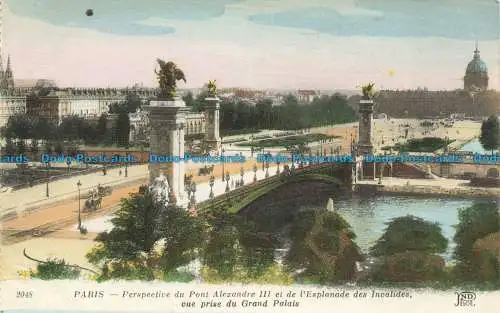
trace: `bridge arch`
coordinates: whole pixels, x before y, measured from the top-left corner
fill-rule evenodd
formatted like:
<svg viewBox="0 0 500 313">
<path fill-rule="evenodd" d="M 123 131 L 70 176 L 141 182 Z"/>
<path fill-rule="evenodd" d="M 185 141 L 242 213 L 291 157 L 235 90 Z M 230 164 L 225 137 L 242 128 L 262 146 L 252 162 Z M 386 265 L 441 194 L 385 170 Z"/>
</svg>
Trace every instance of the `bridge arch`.
<svg viewBox="0 0 500 313">
<path fill-rule="evenodd" d="M 329 183 L 333 185 L 341 186 L 345 184 L 340 178 L 335 177 L 323 174 L 306 173 L 308 174 L 303 174 L 287 176 L 282 176 L 275 181 L 269 184 L 255 190 L 249 191 L 246 197 L 244 197 L 231 206 L 229 210 L 232 213 L 237 213 L 262 197 L 286 186 L 290 184 L 303 183 L 315 181 L 319 181 Z"/>
</svg>

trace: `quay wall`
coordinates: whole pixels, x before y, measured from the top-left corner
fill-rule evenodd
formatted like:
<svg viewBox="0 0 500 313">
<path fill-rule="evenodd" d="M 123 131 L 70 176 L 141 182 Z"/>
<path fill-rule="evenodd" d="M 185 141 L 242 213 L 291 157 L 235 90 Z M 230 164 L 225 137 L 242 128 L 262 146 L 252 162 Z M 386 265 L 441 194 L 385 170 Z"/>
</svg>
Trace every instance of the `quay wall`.
<svg viewBox="0 0 500 313">
<path fill-rule="evenodd" d="M 357 185 L 356 188 L 357 193 L 374 195 L 387 194 L 407 195 L 438 196 L 468 197 L 473 198 L 475 197 L 500 198 L 500 188 L 465 187 L 461 187 L 447 188 L 439 186 L 406 185 L 403 186 L 367 184 L 368 185 Z"/>
</svg>

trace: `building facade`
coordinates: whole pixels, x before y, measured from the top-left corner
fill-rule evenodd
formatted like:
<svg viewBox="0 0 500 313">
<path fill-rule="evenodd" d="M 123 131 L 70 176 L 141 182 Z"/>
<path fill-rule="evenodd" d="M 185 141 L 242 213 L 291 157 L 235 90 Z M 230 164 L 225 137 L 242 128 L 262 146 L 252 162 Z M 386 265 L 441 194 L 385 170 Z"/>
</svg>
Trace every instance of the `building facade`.
<svg viewBox="0 0 500 313">
<path fill-rule="evenodd" d="M 476 43 L 476 49 L 474 52 L 473 59 L 467 65 L 464 78 L 464 88 L 451 91 L 430 91 L 425 89 L 407 90 L 381 90 L 377 98 L 375 109 L 378 114 L 384 113 L 391 117 L 406 118 L 448 117 L 452 114 L 462 114 L 466 116 L 473 117 L 482 118 L 493 114 L 500 115 L 500 92 L 493 90 L 488 90 L 488 69 L 485 62 L 480 57 L 480 53 Z"/>
</svg>

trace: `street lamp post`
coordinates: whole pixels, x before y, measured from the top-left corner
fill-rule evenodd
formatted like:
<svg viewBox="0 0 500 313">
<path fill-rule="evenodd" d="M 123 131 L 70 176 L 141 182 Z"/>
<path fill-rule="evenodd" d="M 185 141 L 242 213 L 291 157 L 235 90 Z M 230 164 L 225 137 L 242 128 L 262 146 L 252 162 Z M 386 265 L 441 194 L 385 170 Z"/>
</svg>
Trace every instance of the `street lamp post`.
<svg viewBox="0 0 500 313">
<path fill-rule="evenodd" d="M 188 199 L 191 199 L 191 192 L 192 192 L 191 188 L 191 184 L 189 182 L 186 186 L 186 190 L 188 193 Z"/>
<path fill-rule="evenodd" d="M 196 183 L 193 181 L 191 184 L 191 200 L 190 198 L 191 205 L 195 205 L 196 203 L 196 199 L 195 195 L 196 191 Z"/>
<path fill-rule="evenodd" d="M 244 170 L 243 166 L 241 166 L 240 171 L 241 178 L 240 182 L 240 186 L 243 186 L 244 184 Z"/>
<path fill-rule="evenodd" d="M 280 174 L 280 162 L 276 162 L 277 166 L 277 170 L 276 173 L 277 175 Z"/>
<path fill-rule="evenodd" d="M 255 136 L 251 135 L 251 157 L 253 157 L 254 149 L 254 137 Z"/>
<path fill-rule="evenodd" d="M 225 151 L 224 149 L 221 149 L 221 154 L 222 170 L 222 179 L 223 183 L 225 179 L 224 175 L 225 177 L 225 159 L 224 161 L 223 155 Z"/>
<path fill-rule="evenodd" d="M 213 188 L 214 183 L 215 179 L 215 178 L 212 174 L 210 177 L 209 183 L 210 187 L 210 191 L 209 198 L 212 199 L 214 197 Z"/>
<path fill-rule="evenodd" d="M 49 163 L 45 163 L 47 164 L 46 169 L 46 196 L 48 199 L 49 195 L 49 178 L 50 180 L 49 173 Z"/>
<path fill-rule="evenodd" d="M 265 178 L 268 178 L 269 176 L 269 162 L 267 162 L 267 159 L 265 165 L 266 170 L 265 174 Z"/>
<path fill-rule="evenodd" d="M 226 187 L 225 191 L 228 192 L 230 191 L 230 186 L 229 182 L 230 180 L 230 176 L 229 172 L 230 171 L 226 172 L 225 176 L 226 180 Z"/>
<path fill-rule="evenodd" d="M 128 152 L 128 146 L 127 148 L 127 152 L 126 157 L 127 157 L 125 161 L 125 175 L 123 176 L 128 177 L 128 161 L 129 157 Z"/>
<path fill-rule="evenodd" d="M 258 169 L 257 166 L 257 164 L 254 164 L 253 170 L 254 172 L 254 182 L 257 182 L 257 174 L 256 174 Z"/>
<path fill-rule="evenodd" d="M 77 183 L 78 193 L 78 230 L 82 229 L 81 228 L 81 214 L 80 195 L 80 186 L 82 185 L 80 181 L 80 179 Z"/>
</svg>

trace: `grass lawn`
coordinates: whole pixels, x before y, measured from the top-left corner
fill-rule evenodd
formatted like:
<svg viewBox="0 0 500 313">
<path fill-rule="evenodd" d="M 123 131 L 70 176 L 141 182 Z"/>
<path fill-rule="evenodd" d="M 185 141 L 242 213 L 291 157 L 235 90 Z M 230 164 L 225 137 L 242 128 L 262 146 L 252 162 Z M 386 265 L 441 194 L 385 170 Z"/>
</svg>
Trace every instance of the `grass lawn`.
<svg viewBox="0 0 500 313">
<path fill-rule="evenodd" d="M 451 143 L 455 140 L 446 140 L 441 138 L 433 137 L 426 137 L 419 139 L 409 139 L 406 143 L 402 144 L 397 144 L 392 147 L 387 146 L 382 148 L 382 150 L 390 150 L 391 148 L 396 151 L 403 152 L 428 152 L 430 153 L 443 148 Z"/>
<path fill-rule="evenodd" d="M 323 134 L 308 134 L 306 135 L 299 135 L 291 136 L 284 138 L 279 138 L 260 140 L 252 142 L 248 142 L 237 144 L 239 146 L 249 147 L 250 146 L 265 148 L 276 147 L 284 147 L 294 145 L 304 145 L 312 142 L 316 142 L 322 140 L 326 140 L 336 138 L 339 136 L 331 136 Z"/>
</svg>

